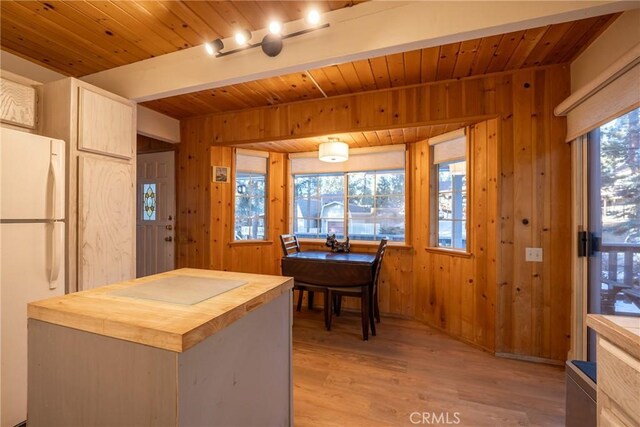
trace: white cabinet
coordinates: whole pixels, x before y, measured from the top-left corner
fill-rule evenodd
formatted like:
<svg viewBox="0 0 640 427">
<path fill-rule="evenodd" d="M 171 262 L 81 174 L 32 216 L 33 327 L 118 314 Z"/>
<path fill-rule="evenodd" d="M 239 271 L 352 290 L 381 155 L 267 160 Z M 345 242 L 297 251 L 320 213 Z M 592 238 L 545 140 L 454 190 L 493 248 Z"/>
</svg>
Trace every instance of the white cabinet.
<svg viewBox="0 0 640 427">
<path fill-rule="evenodd" d="M 67 194 L 66 204 L 67 208 L 67 292 L 85 290 L 135 277 L 135 103 L 73 78 L 68 78 L 43 85 L 43 135 L 67 140 L 67 159 L 66 172 Z"/>
<path fill-rule="evenodd" d="M 126 103 L 104 96 L 84 87 L 79 87 L 79 112 L 78 135 L 78 149 L 86 151 L 128 159 L 134 156 L 131 136 L 134 129 L 132 118 L 133 108 L 130 103 Z"/>
<path fill-rule="evenodd" d="M 88 289 L 107 284 L 118 282 L 132 278 L 131 274 L 134 270 L 135 255 L 131 232 L 136 220 L 132 217 L 135 189 L 135 180 L 129 163 L 109 158 L 80 157 L 79 161 L 78 218 L 78 242 L 82 242 L 78 257 L 78 282 L 82 284 L 82 289 Z"/>
</svg>

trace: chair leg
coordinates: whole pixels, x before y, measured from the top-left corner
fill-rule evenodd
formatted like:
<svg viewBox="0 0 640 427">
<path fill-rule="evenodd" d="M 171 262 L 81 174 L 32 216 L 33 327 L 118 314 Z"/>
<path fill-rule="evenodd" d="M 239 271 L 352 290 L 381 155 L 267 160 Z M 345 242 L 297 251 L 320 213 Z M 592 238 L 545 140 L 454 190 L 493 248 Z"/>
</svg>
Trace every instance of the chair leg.
<svg viewBox="0 0 640 427">
<path fill-rule="evenodd" d="M 300 312 L 301 310 L 303 300 L 303 296 L 304 290 L 302 289 L 298 289 L 298 294 L 297 307 L 297 311 Z"/>
<path fill-rule="evenodd" d="M 369 326 L 369 307 L 370 309 L 369 300 L 369 293 L 370 291 L 368 286 L 362 286 L 361 308 L 362 328 L 363 336 L 363 340 L 366 341 L 368 340 Z"/>
<path fill-rule="evenodd" d="M 375 319 L 377 323 L 380 323 L 380 318 L 379 301 L 379 297 L 377 292 L 376 292 L 373 300 L 374 304 L 374 313 Z"/>
<path fill-rule="evenodd" d="M 371 289 L 370 288 L 369 299 L 369 308 L 368 312 L 369 316 L 369 321 L 371 329 L 372 336 L 376 336 L 376 332 L 375 311 L 375 297 L 371 291 Z"/>
<path fill-rule="evenodd" d="M 324 294 L 324 308 L 325 326 L 327 331 L 331 331 L 332 315 L 332 306 L 331 308 L 332 295 L 331 291 L 327 289 L 323 292 Z"/>
<path fill-rule="evenodd" d="M 376 328 L 376 324 L 374 316 L 373 310 L 369 310 L 369 323 L 371 331 L 372 336 L 376 336 L 377 334 Z"/>
<path fill-rule="evenodd" d="M 308 291 L 308 309 L 311 310 L 313 309 L 313 305 L 314 293 L 313 291 Z"/>
</svg>

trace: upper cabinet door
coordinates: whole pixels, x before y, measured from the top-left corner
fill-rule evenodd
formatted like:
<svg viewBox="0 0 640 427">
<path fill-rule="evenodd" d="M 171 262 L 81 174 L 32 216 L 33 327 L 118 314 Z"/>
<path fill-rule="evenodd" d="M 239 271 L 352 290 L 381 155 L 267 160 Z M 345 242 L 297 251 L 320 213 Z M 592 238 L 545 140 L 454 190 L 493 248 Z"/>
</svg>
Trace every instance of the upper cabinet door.
<svg viewBox="0 0 640 427">
<path fill-rule="evenodd" d="M 132 158 L 134 137 L 133 105 L 115 100 L 81 87 L 79 93 L 78 149 L 86 151 L 128 159 Z"/>
</svg>

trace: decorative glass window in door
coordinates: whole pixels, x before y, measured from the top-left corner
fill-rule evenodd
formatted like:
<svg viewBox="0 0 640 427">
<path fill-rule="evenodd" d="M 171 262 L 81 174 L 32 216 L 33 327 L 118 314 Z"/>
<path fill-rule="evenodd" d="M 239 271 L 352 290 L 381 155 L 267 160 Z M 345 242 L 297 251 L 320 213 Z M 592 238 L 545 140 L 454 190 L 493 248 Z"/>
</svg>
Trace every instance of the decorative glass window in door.
<svg viewBox="0 0 640 427">
<path fill-rule="evenodd" d="M 157 204 L 156 195 L 156 183 L 150 183 L 148 184 L 143 184 L 143 198 L 142 203 L 143 207 L 142 214 L 143 220 L 148 221 L 154 221 L 156 218 L 156 208 Z"/>
</svg>

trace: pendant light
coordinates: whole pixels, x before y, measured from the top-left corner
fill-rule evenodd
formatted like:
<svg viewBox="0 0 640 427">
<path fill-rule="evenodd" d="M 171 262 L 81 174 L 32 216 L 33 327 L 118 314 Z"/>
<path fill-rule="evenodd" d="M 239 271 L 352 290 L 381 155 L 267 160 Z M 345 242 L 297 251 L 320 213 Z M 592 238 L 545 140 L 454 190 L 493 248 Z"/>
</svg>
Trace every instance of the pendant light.
<svg viewBox="0 0 640 427">
<path fill-rule="evenodd" d="M 335 163 L 347 161 L 349 156 L 348 145 L 347 143 L 341 141 L 337 138 L 329 138 L 329 142 L 324 142 L 319 145 L 319 160 L 321 161 Z"/>
</svg>

